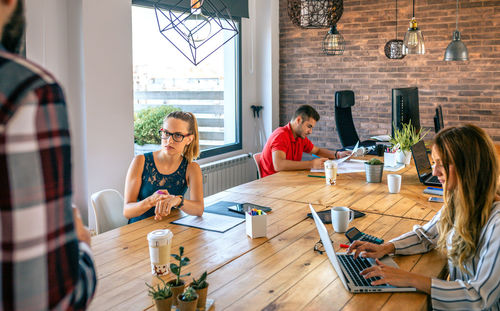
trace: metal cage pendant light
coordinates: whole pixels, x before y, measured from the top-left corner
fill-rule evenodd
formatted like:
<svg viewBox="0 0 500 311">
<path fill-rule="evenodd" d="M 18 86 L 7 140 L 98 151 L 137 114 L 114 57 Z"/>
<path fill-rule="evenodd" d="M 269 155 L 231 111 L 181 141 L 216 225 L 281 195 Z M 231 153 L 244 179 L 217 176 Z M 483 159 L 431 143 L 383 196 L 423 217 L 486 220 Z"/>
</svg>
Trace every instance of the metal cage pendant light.
<svg viewBox="0 0 500 311">
<path fill-rule="evenodd" d="M 341 55 L 344 53 L 345 47 L 345 41 L 343 37 L 338 31 L 336 25 L 333 25 L 329 31 L 325 36 L 323 40 L 322 47 L 324 54 L 329 55 Z"/>
<path fill-rule="evenodd" d="M 407 31 L 404 38 L 403 45 L 403 55 L 412 54 L 425 54 L 425 48 L 423 35 L 418 27 L 417 22 L 415 18 L 415 0 L 413 0 L 413 16 L 410 22 L 410 26 Z"/>
<path fill-rule="evenodd" d="M 460 32 L 458 29 L 458 15 L 459 5 L 458 0 L 456 2 L 456 28 L 454 32 L 453 31 L 453 36 L 452 40 L 448 46 L 445 51 L 444 57 L 444 61 L 465 61 L 469 60 L 467 47 L 465 45 L 461 40 Z"/>
<path fill-rule="evenodd" d="M 337 23 L 343 13 L 343 0 L 288 0 L 288 14 L 293 24 L 302 28 L 328 28 Z"/>
<path fill-rule="evenodd" d="M 398 7 L 397 3 L 399 2 L 396 0 L 395 19 L 396 19 L 395 34 L 395 39 L 393 39 L 387 42 L 384 48 L 384 51 L 387 58 L 392 59 L 401 59 L 405 57 L 403 53 L 403 40 L 398 39 Z"/>
<path fill-rule="evenodd" d="M 155 12 L 160 33 L 192 63 L 196 66 L 233 38 L 239 33 L 235 22 L 232 18 L 229 10 L 225 4 L 220 0 L 190 0 L 190 6 L 186 9 L 183 5 L 184 0 L 181 0 L 174 5 L 164 4 L 162 0 L 158 0 L 155 4 Z"/>
</svg>

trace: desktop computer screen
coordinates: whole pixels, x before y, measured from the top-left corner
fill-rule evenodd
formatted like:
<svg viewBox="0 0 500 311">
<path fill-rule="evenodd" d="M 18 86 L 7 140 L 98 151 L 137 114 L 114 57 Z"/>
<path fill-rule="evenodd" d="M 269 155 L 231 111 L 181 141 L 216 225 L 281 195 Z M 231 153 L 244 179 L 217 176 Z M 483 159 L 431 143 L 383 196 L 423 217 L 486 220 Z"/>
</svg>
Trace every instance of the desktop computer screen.
<svg viewBox="0 0 500 311">
<path fill-rule="evenodd" d="M 399 129 L 402 129 L 402 124 L 411 122 L 417 131 L 420 130 L 419 110 L 418 87 L 410 87 L 408 88 L 398 88 L 392 89 L 392 136 L 394 136 L 394 126 Z"/>
</svg>

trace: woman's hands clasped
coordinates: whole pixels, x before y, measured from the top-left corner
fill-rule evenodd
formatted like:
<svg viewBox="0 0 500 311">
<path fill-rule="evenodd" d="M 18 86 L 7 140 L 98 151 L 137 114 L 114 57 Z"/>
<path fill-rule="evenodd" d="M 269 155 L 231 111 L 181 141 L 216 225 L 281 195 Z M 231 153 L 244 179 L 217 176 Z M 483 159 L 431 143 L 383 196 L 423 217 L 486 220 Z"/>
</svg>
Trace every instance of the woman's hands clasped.
<svg viewBox="0 0 500 311">
<path fill-rule="evenodd" d="M 173 207 L 175 207 L 179 205 L 181 201 L 179 197 L 174 195 L 170 195 L 167 190 L 159 190 L 150 196 L 150 197 L 155 208 L 155 220 L 160 220 L 164 217 L 169 215 Z"/>
</svg>

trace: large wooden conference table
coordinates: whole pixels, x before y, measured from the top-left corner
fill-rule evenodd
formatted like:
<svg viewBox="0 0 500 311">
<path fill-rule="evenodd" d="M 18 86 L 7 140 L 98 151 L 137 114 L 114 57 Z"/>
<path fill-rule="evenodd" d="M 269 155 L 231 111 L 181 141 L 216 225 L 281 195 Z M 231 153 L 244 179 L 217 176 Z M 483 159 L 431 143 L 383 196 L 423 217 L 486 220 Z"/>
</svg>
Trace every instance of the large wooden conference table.
<svg viewBox="0 0 500 311">
<path fill-rule="evenodd" d="M 268 215 L 267 238 L 250 239 L 246 235 L 244 222 L 224 233 L 211 232 L 169 223 L 183 215 L 176 211 L 163 221 L 156 221 L 151 218 L 98 235 L 92 241 L 99 281 L 94 299 L 90 306 L 90 310 L 154 310 L 153 302 L 147 295 L 145 283 L 154 281 L 150 271 L 148 246 L 146 238 L 148 232 L 161 228 L 169 228 L 174 234 L 172 252 L 178 252 L 178 247 L 182 245 L 192 262 L 182 270 L 198 276 L 207 269 L 209 281 L 208 297 L 215 300 L 215 310 L 388 310 L 392 309 L 419 310 L 428 309 L 428 296 L 421 293 L 352 294 L 346 291 L 325 254 L 314 253 L 313 248 L 319 237 L 313 221 L 305 216 L 309 209 L 307 203 L 311 202 L 317 211 L 326 209 L 330 206 L 346 206 L 365 212 L 366 216 L 355 220 L 350 224 L 365 232 L 388 240 L 412 229 L 414 225 L 423 223 L 431 218 L 441 205 L 427 202 L 428 195 L 422 193 L 424 186 L 419 183 L 413 165 L 396 172 L 404 177 L 400 194 L 388 194 L 386 182 L 386 171 L 381 184 L 366 184 L 364 173 L 340 174 L 337 179 L 337 185 L 327 186 L 323 178 L 306 177 L 311 173 L 304 171 L 280 173 L 233 188 L 206 198 L 204 205 L 208 206 L 219 201 L 248 202 L 272 207 L 273 211 Z M 442 277 L 446 267 L 446 259 L 435 250 L 424 255 L 396 256 L 395 260 L 402 269 L 434 277 Z M 326 225 L 336 246 L 348 242 L 343 234 L 333 233 L 332 225 Z M 170 274 L 166 279 L 174 278 Z"/>
</svg>

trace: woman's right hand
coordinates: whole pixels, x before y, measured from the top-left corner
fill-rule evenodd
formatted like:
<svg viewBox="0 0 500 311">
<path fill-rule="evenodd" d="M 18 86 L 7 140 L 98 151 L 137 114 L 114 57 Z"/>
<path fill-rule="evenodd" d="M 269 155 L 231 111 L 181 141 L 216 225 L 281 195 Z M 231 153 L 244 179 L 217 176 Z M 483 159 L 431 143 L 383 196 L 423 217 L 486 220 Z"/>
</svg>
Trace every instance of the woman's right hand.
<svg viewBox="0 0 500 311">
<path fill-rule="evenodd" d="M 375 244 L 368 242 L 355 240 L 350 246 L 347 251 L 348 254 L 353 253 L 355 260 L 358 256 L 370 258 L 381 258 L 386 255 L 394 252 L 395 248 L 393 243 Z"/>
<path fill-rule="evenodd" d="M 149 197 L 150 203 L 148 203 L 152 206 L 156 206 L 158 202 L 159 202 L 167 197 L 169 194 L 168 190 L 164 189 L 161 189 L 156 191 Z"/>
</svg>

